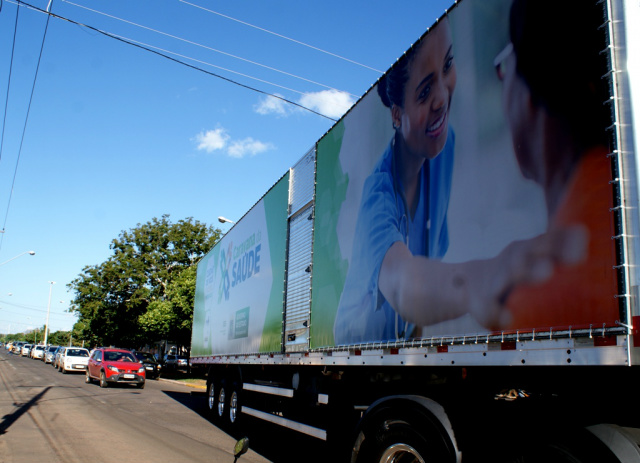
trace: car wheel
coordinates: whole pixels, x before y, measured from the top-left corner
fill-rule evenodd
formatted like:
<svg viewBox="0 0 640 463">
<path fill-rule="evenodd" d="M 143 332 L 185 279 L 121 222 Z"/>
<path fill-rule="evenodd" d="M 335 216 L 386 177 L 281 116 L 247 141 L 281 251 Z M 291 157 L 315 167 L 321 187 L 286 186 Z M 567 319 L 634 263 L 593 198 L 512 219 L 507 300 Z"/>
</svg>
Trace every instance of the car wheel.
<svg viewBox="0 0 640 463">
<path fill-rule="evenodd" d="M 66 368 L 64 366 L 63 364 L 60 371 L 64 374 L 68 373 L 67 372 Z"/>
<path fill-rule="evenodd" d="M 138 389 L 144 389 L 145 385 L 145 382 L 141 382 L 143 383 L 138 383 L 137 386 Z"/>
<path fill-rule="evenodd" d="M 108 387 L 108 383 L 106 379 L 106 375 L 104 371 L 103 370 L 100 374 L 100 387 L 103 388 L 104 388 Z"/>
<path fill-rule="evenodd" d="M 92 379 L 89 374 L 88 369 L 86 372 L 85 379 L 85 383 L 90 384 L 92 381 Z"/>
</svg>

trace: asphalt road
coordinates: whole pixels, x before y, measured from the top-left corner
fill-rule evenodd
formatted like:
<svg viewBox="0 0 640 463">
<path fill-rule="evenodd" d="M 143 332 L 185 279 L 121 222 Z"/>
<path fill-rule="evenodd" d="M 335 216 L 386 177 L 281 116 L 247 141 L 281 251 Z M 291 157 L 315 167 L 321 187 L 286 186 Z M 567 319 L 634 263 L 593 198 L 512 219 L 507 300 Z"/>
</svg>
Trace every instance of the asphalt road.
<svg viewBox="0 0 640 463">
<path fill-rule="evenodd" d="M 128 386 L 114 386 L 103 389 L 96 384 L 85 384 L 84 373 L 63 374 L 41 361 L 9 354 L 3 347 L 0 352 L 0 463 L 14 463 L 39 461 L 49 463 L 102 462 L 106 463 L 127 461 L 148 462 L 234 462 L 233 449 L 237 438 L 218 428 L 204 417 L 206 403 L 202 392 L 187 386 L 168 381 L 148 380 L 144 391 Z M 281 446 L 263 447 L 262 452 L 269 455 L 269 460 L 252 450 L 240 458 L 239 463 L 256 463 L 280 460 L 278 453 Z"/>
</svg>

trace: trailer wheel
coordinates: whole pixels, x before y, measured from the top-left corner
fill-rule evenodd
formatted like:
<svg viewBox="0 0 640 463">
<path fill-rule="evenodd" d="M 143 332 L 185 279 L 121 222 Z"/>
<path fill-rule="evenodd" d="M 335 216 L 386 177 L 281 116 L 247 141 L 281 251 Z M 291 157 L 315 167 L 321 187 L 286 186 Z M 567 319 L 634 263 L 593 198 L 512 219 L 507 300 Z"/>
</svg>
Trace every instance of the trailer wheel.
<svg viewBox="0 0 640 463">
<path fill-rule="evenodd" d="M 207 383 L 207 411 L 211 417 L 215 417 L 216 415 L 217 400 L 216 393 L 216 389 L 215 385 L 213 381 Z"/>
<path fill-rule="evenodd" d="M 225 417 L 225 413 L 227 409 L 227 403 L 228 401 L 226 388 L 226 384 L 224 382 L 220 384 L 218 392 L 216 399 L 217 409 L 217 418 L 223 420 Z"/>
<path fill-rule="evenodd" d="M 240 387 L 236 384 L 234 384 L 229 401 L 229 421 L 232 426 L 237 426 L 238 421 L 240 417 L 241 406 L 240 399 Z"/>
<path fill-rule="evenodd" d="M 455 458 L 449 440 L 438 427 L 433 420 L 419 410 L 401 409 L 392 409 L 388 408 L 376 413 L 367 419 L 371 420 L 363 428 L 356 443 L 352 461 L 360 463 L 414 462 L 418 463 L 433 462 L 454 462 Z"/>
<path fill-rule="evenodd" d="M 516 461 L 524 463 L 536 463 L 541 461 L 557 463 L 620 463 L 620 461 L 610 449 L 599 439 L 586 429 L 582 428 L 558 430 L 552 438 L 540 438 L 531 443 L 530 448 L 523 453 Z"/>
</svg>

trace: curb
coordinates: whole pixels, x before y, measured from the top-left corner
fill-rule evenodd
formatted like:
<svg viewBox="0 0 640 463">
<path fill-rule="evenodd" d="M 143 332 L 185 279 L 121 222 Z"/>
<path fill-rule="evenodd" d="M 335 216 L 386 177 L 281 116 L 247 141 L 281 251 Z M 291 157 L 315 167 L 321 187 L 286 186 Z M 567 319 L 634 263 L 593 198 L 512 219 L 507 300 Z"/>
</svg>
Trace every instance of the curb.
<svg viewBox="0 0 640 463">
<path fill-rule="evenodd" d="M 157 381 L 162 381 L 185 386 L 201 390 L 206 390 L 206 384 L 199 384 L 189 383 L 182 381 L 168 379 L 160 377 Z"/>
</svg>

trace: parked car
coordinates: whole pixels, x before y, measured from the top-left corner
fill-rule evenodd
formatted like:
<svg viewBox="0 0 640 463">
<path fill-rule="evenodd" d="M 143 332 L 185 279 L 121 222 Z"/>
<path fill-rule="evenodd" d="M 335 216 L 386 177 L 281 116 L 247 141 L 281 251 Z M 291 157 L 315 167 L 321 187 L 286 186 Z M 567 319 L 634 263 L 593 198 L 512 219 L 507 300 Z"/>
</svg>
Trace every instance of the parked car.
<svg viewBox="0 0 640 463">
<path fill-rule="evenodd" d="M 89 358 L 89 352 L 86 348 L 71 347 L 67 347 L 60 356 L 58 360 L 58 370 L 63 373 L 74 371 L 86 371 Z"/>
<path fill-rule="evenodd" d="M 14 343 L 12 347 L 12 351 L 13 353 L 21 355 L 21 351 L 22 347 L 25 343 L 24 341 L 18 341 Z"/>
<path fill-rule="evenodd" d="M 85 382 L 90 383 L 95 380 L 99 381 L 100 387 L 107 387 L 111 384 L 119 383 L 134 384 L 140 389 L 144 388 L 146 379 L 146 369 L 130 351 L 124 349 L 100 347 L 93 350 L 88 363 L 88 367 L 86 373 Z"/>
<path fill-rule="evenodd" d="M 45 350 L 45 354 L 42 360 L 46 363 L 45 364 L 49 363 L 53 363 L 54 357 L 55 359 L 55 354 L 59 346 L 48 346 Z"/>
<path fill-rule="evenodd" d="M 167 374 L 177 374 L 178 372 L 189 373 L 189 357 L 182 355 L 167 354 L 165 357 L 164 367 Z"/>
<path fill-rule="evenodd" d="M 55 352 L 52 364 L 54 368 L 58 369 L 60 358 L 66 348 L 65 346 L 60 346 Z"/>
<path fill-rule="evenodd" d="M 24 344 L 22 347 L 21 352 L 21 356 L 29 356 L 30 352 L 31 352 L 32 344 Z"/>
<path fill-rule="evenodd" d="M 134 351 L 134 354 L 140 363 L 145 367 L 147 379 L 158 379 L 160 376 L 162 367 L 161 366 L 153 355 L 149 353 L 137 351 Z"/>
<path fill-rule="evenodd" d="M 44 356 L 45 350 L 45 346 L 43 345 L 37 345 L 32 348 L 30 356 L 34 359 L 37 359 L 41 360 Z"/>
</svg>

